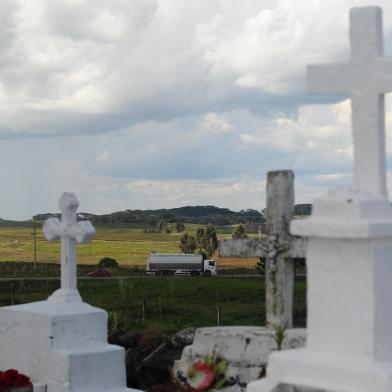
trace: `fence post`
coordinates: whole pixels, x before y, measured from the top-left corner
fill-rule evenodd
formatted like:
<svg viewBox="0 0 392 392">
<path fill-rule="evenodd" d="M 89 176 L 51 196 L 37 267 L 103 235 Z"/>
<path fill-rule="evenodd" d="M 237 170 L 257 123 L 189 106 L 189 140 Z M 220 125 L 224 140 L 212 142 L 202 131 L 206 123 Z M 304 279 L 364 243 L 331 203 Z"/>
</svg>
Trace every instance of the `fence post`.
<svg viewBox="0 0 392 392">
<path fill-rule="evenodd" d="M 145 323 L 146 309 L 146 300 L 144 299 L 142 303 L 142 321 L 143 325 Z"/>
<path fill-rule="evenodd" d="M 11 304 L 14 305 L 15 305 L 15 286 L 14 282 L 11 282 Z"/>
<path fill-rule="evenodd" d="M 220 326 L 221 324 L 222 307 L 222 306 L 223 305 L 218 305 L 217 310 L 217 325 Z"/>
</svg>

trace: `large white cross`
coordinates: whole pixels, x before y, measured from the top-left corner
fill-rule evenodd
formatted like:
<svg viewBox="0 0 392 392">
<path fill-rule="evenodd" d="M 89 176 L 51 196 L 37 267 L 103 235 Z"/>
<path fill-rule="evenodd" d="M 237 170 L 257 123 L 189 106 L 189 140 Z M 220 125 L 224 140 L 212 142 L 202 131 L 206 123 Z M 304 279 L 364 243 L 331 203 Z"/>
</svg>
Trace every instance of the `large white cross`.
<svg viewBox="0 0 392 392">
<path fill-rule="evenodd" d="M 355 189 L 383 197 L 387 197 L 386 183 L 385 142 L 385 135 L 384 94 L 392 90 L 392 60 L 383 58 L 382 11 L 379 7 L 353 8 L 350 13 L 350 29 L 351 61 L 345 64 L 315 65 L 308 67 L 308 89 L 310 93 L 335 94 L 349 94 L 352 102 L 352 124 L 354 144 L 354 150 L 353 185 Z"/>
<path fill-rule="evenodd" d="M 64 302 L 82 301 L 77 288 L 77 274 L 76 251 L 76 242 L 81 243 L 87 243 L 91 240 L 95 233 L 95 229 L 89 221 L 85 221 L 77 222 L 77 216 L 76 212 L 79 204 L 75 194 L 66 192 L 60 197 L 59 205 L 61 212 L 61 221 L 57 218 L 51 218 L 47 219 L 43 226 L 43 231 L 46 237 L 49 241 L 61 239 L 61 288 L 54 293 L 49 299 Z"/>
</svg>

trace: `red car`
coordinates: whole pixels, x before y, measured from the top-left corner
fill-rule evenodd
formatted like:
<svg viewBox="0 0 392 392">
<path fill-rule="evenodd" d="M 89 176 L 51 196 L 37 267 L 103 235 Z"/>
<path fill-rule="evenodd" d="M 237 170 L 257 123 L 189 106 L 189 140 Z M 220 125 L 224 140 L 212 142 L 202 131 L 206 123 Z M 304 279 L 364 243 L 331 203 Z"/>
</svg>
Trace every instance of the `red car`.
<svg viewBox="0 0 392 392">
<path fill-rule="evenodd" d="M 102 268 L 95 271 L 88 273 L 88 276 L 91 277 L 107 277 L 111 276 L 111 271 L 105 268 Z"/>
</svg>

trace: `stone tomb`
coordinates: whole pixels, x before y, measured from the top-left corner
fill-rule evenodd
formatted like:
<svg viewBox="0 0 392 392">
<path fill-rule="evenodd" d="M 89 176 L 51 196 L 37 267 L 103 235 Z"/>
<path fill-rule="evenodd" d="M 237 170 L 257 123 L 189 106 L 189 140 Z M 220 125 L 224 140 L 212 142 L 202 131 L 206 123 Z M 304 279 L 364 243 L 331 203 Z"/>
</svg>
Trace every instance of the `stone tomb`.
<svg viewBox="0 0 392 392">
<path fill-rule="evenodd" d="M 306 239 L 289 234 L 289 225 L 294 213 L 294 173 L 289 170 L 280 170 L 267 173 L 267 238 L 263 240 L 255 238 L 251 239 L 232 239 L 219 241 L 219 253 L 221 257 L 263 257 L 265 261 L 266 303 L 266 326 L 271 327 L 282 326 L 288 328 L 293 327 L 293 298 L 295 274 L 294 259 L 305 258 Z"/>
<path fill-rule="evenodd" d="M 247 392 L 392 392 L 392 283 L 392 210 L 386 191 L 386 165 L 384 119 L 384 93 L 392 90 L 392 61 L 383 57 L 382 48 L 382 11 L 379 7 L 352 8 L 350 15 L 351 62 L 345 64 L 312 66 L 308 68 L 309 90 L 314 93 L 349 94 L 352 101 L 352 120 L 354 148 L 353 188 L 330 189 L 325 196 L 315 200 L 313 214 L 309 219 L 292 222 L 292 233 L 307 236 L 308 304 L 307 341 L 306 348 L 272 354 L 269 359 L 266 379 L 249 383 Z"/>
<path fill-rule="evenodd" d="M 107 315 L 105 311 L 91 306 L 82 301 L 77 289 L 76 270 L 76 242 L 88 242 L 94 234 L 94 229 L 89 222 L 77 222 L 76 215 L 78 201 L 72 193 L 64 193 L 59 201 L 63 219 L 52 218 L 46 221 L 44 228 L 45 235 L 49 240 L 61 238 L 61 288 L 45 301 L 0 308 L 0 369 L 14 368 L 30 377 L 34 384 L 34 391 L 59 392 L 115 392 L 136 391 L 127 389 L 123 348 L 107 344 Z"/>
</svg>

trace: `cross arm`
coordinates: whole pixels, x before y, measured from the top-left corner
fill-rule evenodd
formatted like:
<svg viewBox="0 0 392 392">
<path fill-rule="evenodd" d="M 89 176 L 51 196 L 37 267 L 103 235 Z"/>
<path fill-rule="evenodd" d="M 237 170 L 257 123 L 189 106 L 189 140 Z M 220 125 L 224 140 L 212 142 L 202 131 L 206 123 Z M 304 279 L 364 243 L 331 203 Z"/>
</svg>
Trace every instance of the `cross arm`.
<svg viewBox="0 0 392 392">
<path fill-rule="evenodd" d="M 93 237 L 95 233 L 95 230 L 93 226 L 90 221 L 81 221 L 71 227 L 70 232 L 69 234 L 79 243 L 88 243 Z"/>
<path fill-rule="evenodd" d="M 379 93 L 387 93 L 392 91 L 392 58 L 383 57 L 383 58 L 378 59 L 377 64 L 377 71 L 378 77 L 375 83 L 375 87 Z"/>
<path fill-rule="evenodd" d="M 60 238 L 63 232 L 62 226 L 60 220 L 57 218 L 50 218 L 45 221 L 45 222 L 42 229 L 47 240 L 52 241 Z"/>
<path fill-rule="evenodd" d="M 262 241 L 256 237 L 252 239 L 233 239 L 219 240 L 218 251 L 220 257 L 244 258 L 259 257 L 265 257 L 265 252 L 262 245 Z"/>
<path fill-rule="evenodd" d="M 218 252 L 220 257 L 244 258 L 259 257 L 266 257 L 270 249 L 269 248 L 267 242 L 256 238 L 251 239 L 228 239 L 219 241 Z M 306 256 L 307 239 L 302 237 L 292 237 L 289 244 L 284 244 L 276 249 L 280 253 L 287 251 L 289 252 L 288 257 L 297 258 L 305 258 Z"/>
<path fill-rule="evenodd" d="M 57 218 L 50 218 L 45 221 L 43 227 L 43 231 L 46 238 L 50 241 L 59 239 L 63 236 L 68 236 L 74 239 L 79 243 L 88 243 L 93 237 L 96 231 L 90 221 L 81 221 L 75 224 L 68 228 Z"/>
</svg>

